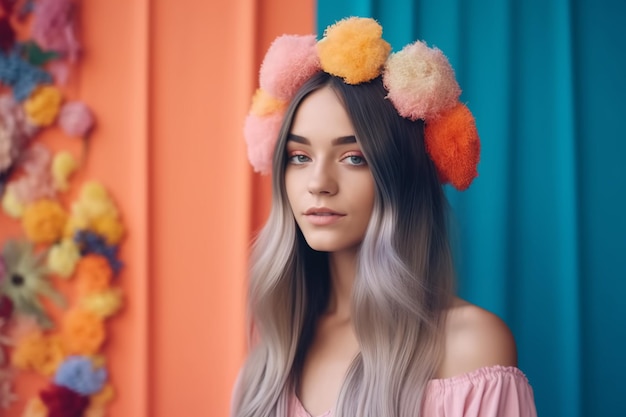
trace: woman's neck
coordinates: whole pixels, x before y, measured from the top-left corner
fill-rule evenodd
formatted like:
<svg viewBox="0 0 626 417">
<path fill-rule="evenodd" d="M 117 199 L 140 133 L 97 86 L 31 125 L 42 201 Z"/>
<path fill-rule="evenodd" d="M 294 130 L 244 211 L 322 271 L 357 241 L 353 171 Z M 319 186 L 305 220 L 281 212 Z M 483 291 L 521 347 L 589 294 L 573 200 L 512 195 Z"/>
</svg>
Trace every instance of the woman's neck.
<svg viewBox="0 0 626 417">
<path fill-rule="evenodd" d="M 329 302 L 326 314 L 333 316 L 338 319 L 350 320 L 351 315 L 352 291 L 356 272 L 356 251 L 344 251 L 346 252 L 332 253 L 329 254 L 329 262 L 331 286 L 331 290 Z"/>
</svg>

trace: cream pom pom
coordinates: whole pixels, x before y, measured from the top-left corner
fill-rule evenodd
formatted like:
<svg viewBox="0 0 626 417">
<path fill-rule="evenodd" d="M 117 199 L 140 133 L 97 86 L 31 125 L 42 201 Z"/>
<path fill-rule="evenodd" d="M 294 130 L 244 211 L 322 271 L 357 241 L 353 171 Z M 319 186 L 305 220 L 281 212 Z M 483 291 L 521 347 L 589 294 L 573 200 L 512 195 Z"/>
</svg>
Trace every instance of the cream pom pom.
<svg viewBox="0 0 626 417">
<path fill-rule="evenodd" d="M 438 48 L 429 48 L 425 43 L 418 41 L 407 46 L 400 51 L 391 55 L 387 61 L 383 77 L 384 84 L 389 93 L 388 97 L 394 105 L 401 116 L 414 120 L 421 119 L 426 120 L 436 118 L 443 112 L 455 106 L 461 93 L 460 88 L 455 78 L 454 71 L 443 53 Z"/>
</svg>

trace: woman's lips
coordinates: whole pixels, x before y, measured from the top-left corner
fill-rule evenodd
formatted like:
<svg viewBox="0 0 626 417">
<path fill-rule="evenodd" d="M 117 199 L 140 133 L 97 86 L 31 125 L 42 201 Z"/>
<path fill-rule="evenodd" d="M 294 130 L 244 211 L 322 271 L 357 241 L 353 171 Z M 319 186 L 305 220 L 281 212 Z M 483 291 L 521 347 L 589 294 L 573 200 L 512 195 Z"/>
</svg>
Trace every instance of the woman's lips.
<svg viewBox="0 0 626 417">
<path fill-rule="evenodd" d="M 307 221 L 314 225 L 319 226 L 325 226 L 334 224 L 346 215 L 327 208 L 311 208 L 304 213 L 305 217 Z"/>
</svg>

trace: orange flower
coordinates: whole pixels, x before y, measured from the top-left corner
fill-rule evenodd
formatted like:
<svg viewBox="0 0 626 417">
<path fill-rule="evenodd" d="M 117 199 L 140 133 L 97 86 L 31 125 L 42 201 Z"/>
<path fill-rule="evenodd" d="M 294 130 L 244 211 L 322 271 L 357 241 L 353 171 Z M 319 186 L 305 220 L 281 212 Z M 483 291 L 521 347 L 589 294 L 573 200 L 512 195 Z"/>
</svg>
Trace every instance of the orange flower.
<svg viewBox="0 0 626 417">
<path fill-rule="evenodd" d="M 96 315 L 90 312 L 80 309 L 76 309 L 67 313 L 63 320 L 62 335 L 65 348 L 69 354 L 91 355 L 97 353 L 105 340 L 105 329 L 103 321 Z"/>
<path fill-rule="evenodd" d="M 81 296 L 102 292 L 108 290 L 111 280 L 113 276 L 113 272 L 106 258 L 100 255 L 90 254 L 85 256 L 78 262 L 75 275 L 78 282 L 77 287 Z"/>
<path fill-rule="evenodd" d="M 23 212 L 22 223 L 23 227 L 28 239 L 36 243 L 44 243 L 49 244 L 59 240 L 62 235 L 68 215 L 63 208 L 57 201 L 46 199 L 41 199 L 27 206 Z"/>
<path fill-rule="evenodd" d="M 13 350 L 11 359 L 13 365 L 20 369 L 29 370 L 33 370 L 47 376 L 52 375 L 64 358 L 64 353 L 59 336 L 47 336 L 39 331 L 35 331 L 22 339 Z"/>
</svg>

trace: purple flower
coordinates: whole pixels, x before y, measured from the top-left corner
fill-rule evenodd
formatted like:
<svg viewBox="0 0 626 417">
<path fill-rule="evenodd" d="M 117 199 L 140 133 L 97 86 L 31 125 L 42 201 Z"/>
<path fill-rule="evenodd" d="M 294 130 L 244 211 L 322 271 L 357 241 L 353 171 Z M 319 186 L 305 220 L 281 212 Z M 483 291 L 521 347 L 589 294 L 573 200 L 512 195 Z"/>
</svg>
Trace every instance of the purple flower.
<svg viewBox="0 0 626 417">
<path fill-rule="evenodd" d="M 100 391 L 103 387 L 107 378 L 107 371 L 103 368 L 94 369 L 93 363 L 87 357 L 79 356 L 69 356 L 59 367 L 56 372 L 54 379 L 56 385 L 65 387 L 82 395 L 87 396 Z"/>
<path fill-rule="evenodd" d="M 74 234 L 74 240 L 80 248 L 82 256 L 89 254 L 97 254 L 105 257 L 109 263 L 116 276 L 123 267 L 123 263 L 119 260 L 117 252 L 119 248 L 115 245 L 108 245 L 103 237 L 89 230 L 80 230 Z"/>
</svg>

